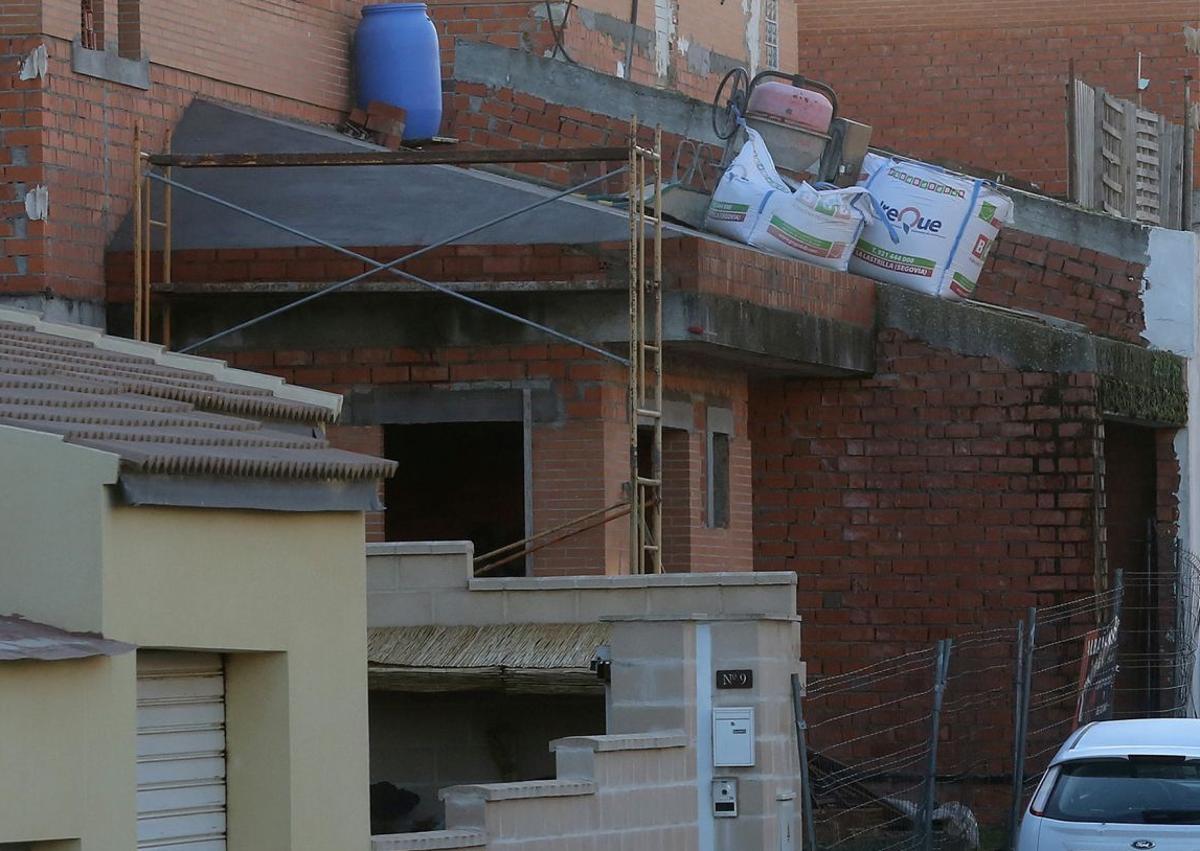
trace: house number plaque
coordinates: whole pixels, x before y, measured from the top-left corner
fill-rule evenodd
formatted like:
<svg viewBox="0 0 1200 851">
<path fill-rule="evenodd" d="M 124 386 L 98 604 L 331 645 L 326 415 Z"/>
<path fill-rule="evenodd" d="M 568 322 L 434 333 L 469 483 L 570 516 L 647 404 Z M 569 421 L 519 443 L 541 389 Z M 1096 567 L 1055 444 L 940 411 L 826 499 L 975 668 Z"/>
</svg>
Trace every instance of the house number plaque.
<svg viewBox="0 0 1200 851">
<path fill-rule="evenodd" d="M 753 671 L 749 669 L 733 669 L 731 670 L 717 670 L 716 675 L 716 689 L 749 689 L 753 687 Z"/>
</svg>

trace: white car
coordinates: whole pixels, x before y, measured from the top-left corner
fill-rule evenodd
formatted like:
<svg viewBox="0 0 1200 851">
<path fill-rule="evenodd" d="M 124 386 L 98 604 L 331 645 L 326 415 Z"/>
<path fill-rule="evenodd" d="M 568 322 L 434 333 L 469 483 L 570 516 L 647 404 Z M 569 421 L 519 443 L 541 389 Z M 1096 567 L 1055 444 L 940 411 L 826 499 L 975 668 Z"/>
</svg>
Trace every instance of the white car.
<svg viewBox="0 0 1200 851">
<path fill-rule="evenodd" d="M 1091 723 L 1072 734 L 1056 754 L 1035 793 L 1020 826 L 1016 851 L 1200 851 L 1200 719 L 1139 719 Z"/>
</svg>

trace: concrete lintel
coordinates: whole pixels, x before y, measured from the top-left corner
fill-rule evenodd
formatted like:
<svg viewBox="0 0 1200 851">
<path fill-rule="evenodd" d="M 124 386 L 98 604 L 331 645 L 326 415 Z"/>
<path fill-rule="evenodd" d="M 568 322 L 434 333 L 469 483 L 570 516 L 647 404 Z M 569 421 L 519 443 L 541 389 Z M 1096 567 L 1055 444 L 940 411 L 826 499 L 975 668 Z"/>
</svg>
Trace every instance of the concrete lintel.
<svg viewBox="0 0 1200 851">
<path fill-rule="evenodd" d="M 573 107 L 626 120 L 635 115 L 642 120 L 660 124 L 665 132 L 712 145 L 724 146 L 713 130 L 709 103 L 664 90 L 638 84 L 572 64 L 541 58 L 529 53 L 485 43 L 458 41 L 456 45 L 454 77 L 457 81 L 509 88 L 559 105 Z"/>
<path fill-rule="evenodd" d="M 664 332 L 669 368 L 672 357 L 720 361 L 752 371 L 789 375 L 826 375 L 869 374 L 874 368 L 874 329 L 818 316 L 767 307 L 708 293 L 668 291 L 664 300 Z M 319 306 L 293 311 L 216 343 L 221 350 L 296 348 L 342 348 L 352 339 L 355 346 L 428 348 L 559 343 L 542 332 L 438 295 L 373 294 L 330 295 Z M 496 293 L 487 302 L 577 338 L 606 345 L 622 355 L 627 346 L 628 305 L 625 291 Z M 180 297 L 173 300 L 174 339 L 180 347 L 279 305 L 281 298 L 261 295 L 229 296 L 222 298 Z"/>
<path fill-rule="evenodd" d="M 524 409 L 523 390 L 518 388 L 476 389 L 451 388 L 439 389 L 401 385 L 377 385 L 356 389 L 347 396 L 341 422 L 348 425 L 423 424 L 462 422 L 523 422 Z M 529 387 L 532 422 L 556 422 L 561 420 L 560 397 L 547 387 Z"/>
<path fill-rule="evenodd" d="M 113 50 L 96 50 L 84 48 L 78 37 L 72 44 L 72 70 L 76 73 L 143 90 L 150 89 L 149 62 L 147 58 L 133 59 L 122 57 Z"/>
<path fill-rule="evenodd" d="M 464 555 L 472 558 L 474 551 L 474 544 L 470 541 L 405 541 L 401 542 L 378 542 L 366 544 L 366 556 L 388 556 L 392 555 L 409 556 L 432 555 Z"/>
<path fill-rule="evenodd" d="M 470 580 L 470 591 L 535 591 L 558 590 L 607 590 L 621 588 L 714 587 L 777 586 L 794 586 L 797 582 L 796 574 L 787 571 L 753 572 L 679 573 L 613 576 L 603 575 L 587 575 L 560 577 L 511 577 L 479 578 Z"/>
<path fill-rule="evenodd" d="M 980 305 L 935 298 L 892 286 L 880 285 L 878 295 L 878 323 L 880 327 L 899 330 L 932 346 L 967 356 L 993 357 L 1021 370 L 1060 373 L 1095 373 L 1101 377 L 1100 399 L 1104 415 L 1154 425 L 1182 425 L 1186 423 L 1185 360 L 1176 355 L 1049 324 Z"/>
<path fill-rule="evenodd" d="M 56 297 L 40 293 L 25 295 L 0 295 L 0 309 L 12 309 L 28 311 L 47 321 L 89 326 L 99 329 L 104 329 L 106 325 L 106 308 L 104 303 Z"/>
<path fill-rule="evenodd" d="M 1001 189 L 1014 200 L 1014 229 L 1064 242 L 1075 244 L 1087 249 L 1118 257 L 1128 262 L 1146 264 L 1149 259 L 1149 240 L 1150 228 L 1139 223 L 1115 217 L 1099 211 L 1088 210 L 1065 201 L 1006 187 Z"/>
</svg>

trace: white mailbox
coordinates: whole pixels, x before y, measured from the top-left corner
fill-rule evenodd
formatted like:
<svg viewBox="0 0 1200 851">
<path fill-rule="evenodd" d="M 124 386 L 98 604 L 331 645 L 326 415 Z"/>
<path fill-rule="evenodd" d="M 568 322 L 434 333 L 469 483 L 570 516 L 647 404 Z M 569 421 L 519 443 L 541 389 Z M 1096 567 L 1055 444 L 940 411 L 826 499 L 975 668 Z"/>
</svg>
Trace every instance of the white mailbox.
<svg viewBox="0 0 1200 851">
<path fill-rule="evenodd" d="M 713 709 L 712 735 L 713 739 L 713 765 L 717 767 L 735 766 L 746 767 L 754 765 L 755 734 L 754 729 L 754 709 L 750 707 L 722 707 Z"/>
</svg>

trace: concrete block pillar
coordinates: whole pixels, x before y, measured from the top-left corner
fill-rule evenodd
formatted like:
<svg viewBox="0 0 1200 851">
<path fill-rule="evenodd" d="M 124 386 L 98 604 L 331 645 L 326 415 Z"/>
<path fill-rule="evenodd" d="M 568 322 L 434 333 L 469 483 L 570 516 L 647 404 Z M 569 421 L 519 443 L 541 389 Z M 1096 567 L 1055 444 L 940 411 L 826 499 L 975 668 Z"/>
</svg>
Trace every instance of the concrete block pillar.
<svg viewBox="0 0 1200 851">
<path fill-rule="evenodd" d="M 800 846 L 799 767 L 793 723 L 790 677 L 804 671 L 800 658 L 800 625 L 797 618 L 740 616 L 707 618 L 703 615 L 664 616 L 635 620 L 614 620 L 611 643 L 612 675 L 608 733 L 620 734 L 683 730 L 691 743 L 690 762 L 695 777 L 698 851 L 778 851 L 785 833 L 782 825 L 791 824 L 792 841 Z M 754 715 L 753 766 L 720 766 L 714 764 L 713 720 L 715 709 L 750 709 Z M 735 778 L 738 788 L 738 815 L 733 818 L 713 817 L 712 793 L 713 778 Z M 719 672 L 732 672 L 733 688 L 718 679 Z M 687 591 L 681 587 L 677 603 L 686 607 Z"/>
</svg>

